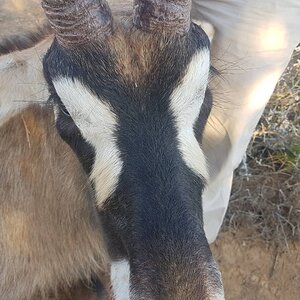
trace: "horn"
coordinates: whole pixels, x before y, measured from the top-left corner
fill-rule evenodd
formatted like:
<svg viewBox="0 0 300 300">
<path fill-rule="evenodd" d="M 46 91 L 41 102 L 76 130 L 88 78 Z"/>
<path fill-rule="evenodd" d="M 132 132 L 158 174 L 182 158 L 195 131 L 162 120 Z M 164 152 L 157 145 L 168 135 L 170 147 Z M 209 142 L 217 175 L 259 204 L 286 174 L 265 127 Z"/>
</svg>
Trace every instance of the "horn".
<svg viewBox="0 0 300 300">
<path fill-rule="evenodd" d="M 42 6 L 49 21 L 56 34 L 56 38 L 61 45 L 68 48 L 76 47 L 78 45 L 90 42 L 100 36 L 109 35 L 112 33 L 112 17 L 110 9 L 106 1 L 104 0 L 42 0 Z"/>
<path fill-rule="evenodd" d="M 148 31 L 159 31 L 166 30 L 171 32 L 183 34 L 189 31 L 191 23 L 191 16 L 190 18 L 192 0 L 134 0 L 134 16 L 133 21 L 135 26 L 143 30 Z"/>
</svg>

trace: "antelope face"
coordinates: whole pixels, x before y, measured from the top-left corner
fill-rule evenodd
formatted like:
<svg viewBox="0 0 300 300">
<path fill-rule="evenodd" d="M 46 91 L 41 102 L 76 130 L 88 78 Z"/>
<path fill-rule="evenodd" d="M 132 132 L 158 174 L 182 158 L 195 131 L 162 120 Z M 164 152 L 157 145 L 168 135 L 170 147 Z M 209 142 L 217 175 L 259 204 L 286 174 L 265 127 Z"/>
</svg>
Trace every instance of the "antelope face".
<svg viewBox="0 0 300 300">
<path fill-rule="evenodd" d="M 168 299 L 173 300 L 224 299 L 220 273 L 212 257 L 203 229 L 201 198 L 207 176 L 205 157 L 200 146 L 200 137 L 207 118 L 207 107 L 211 105 L 207 90 L 209 67 L 209 41 L 202 29 L 190 22 L 190 1 L 135 1 L 134 12 L 123 16 L 112 13 L 105 1 L 62 1 L 48 0 L 43 2 L 46 14 L 56 33 L 56 37 L 44 60 L 45 75 L 55 106 L 57 128 L 60 134 L 76 153 L 94 185 L 98 210 L 105 229 L 107 243 L 112 261 L 112 283 L 116 299 Z M 122 291 L 118 277 L 120 269 L 128 273 L 129 281 Z"/>
</svg>

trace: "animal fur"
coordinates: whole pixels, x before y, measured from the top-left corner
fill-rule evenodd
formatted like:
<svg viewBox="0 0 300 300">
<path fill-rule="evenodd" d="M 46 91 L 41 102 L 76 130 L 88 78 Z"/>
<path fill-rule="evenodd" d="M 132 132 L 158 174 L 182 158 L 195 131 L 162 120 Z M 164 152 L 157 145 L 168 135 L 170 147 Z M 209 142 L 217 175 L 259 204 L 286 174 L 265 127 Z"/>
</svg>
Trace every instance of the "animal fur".
<svg viewBox="0 0 300 300">
<path fill-rule="evenodd" d="M 86 288 L 92 276 L 104 274 L 108 274 L 106 252 L 102 238 L 101 229 L 94 205 L 92 189 L 78 160 L 66 143 L 61 140 L 55 128 L 53 112 L 52 108 L 46 105 L 48 94 L 43 77 L 41 59 L 52 40 L 49 31 L 30 40 L 29 36 L 24 44 L 7 40 L 0 47 L 2 54 L 0 61 L 0 161 L 1 168 L 0 177 L 0 300 L 63 299 L 81 299 L 94 293 Z M 71 289 L 73 285 L 78 286 L 72 293 Z"/>
<path fill-rule="evenodd" d="M 70 287 L 79 280 L 89 280 L 92 275 L 106 270 L 106 255 L 101 235 L 101 229 L 92 199 L 91 188 L 75 156 L 61 139 L 56 132 L 52 111 L 45 107 L 31 106 L 9 120 L 0 129 L 0 154 L 1 162 L 0 185 L 0 296 L 3 300 L 29 299 L 38 292 L 46 297 L 47 291 L 55 291 L 59 288 Z"/>
<path fill-rule="evenodd" d="M 43 77 L 41 60 L 54 38 L 48 28 L 44 33 L 40 32 L 37 36 L 32 35 L 20 40 L 7 40 L 0 48 L 0 112 L 0 158 L 1 162 L 0 185 L 0 300 L 73 299 L 92 299 L 94 293 L 86 288 L 82 282 L 88 283 L 92 276 L 103 274 L 101 278 L 105 283 L 108 273 L 108 261 L 100 226 L 94 203 L 92 188 L 77 158 L 66 143 L 61 140 L 55 128 L 52 108 L 45 105 L 49 95 Z M 127 75 L 133 76 L 132 81 L 137 74 L 121 66 L 120 69 Z M 122 39 L 119 44 L 123 48 Z"/>
</svg>

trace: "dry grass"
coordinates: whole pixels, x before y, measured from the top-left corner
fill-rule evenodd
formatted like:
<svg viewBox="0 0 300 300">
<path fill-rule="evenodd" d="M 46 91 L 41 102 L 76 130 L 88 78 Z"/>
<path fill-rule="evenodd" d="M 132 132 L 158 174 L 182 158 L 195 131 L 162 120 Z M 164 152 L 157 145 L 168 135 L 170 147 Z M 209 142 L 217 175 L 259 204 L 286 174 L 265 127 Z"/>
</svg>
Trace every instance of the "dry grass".
<svg viewBox="0 0 300 300">
<path fill-rule="evenodd" d="M 296 49 L 289 65 L 278 83 L 273 95 L 257 127 L 247 151 L 247 157 L 236 172 L 229 209 L 225 221 L 224 230 L 236 231 L 244 226 L 250 234 L 247 238 L 255 239 L 259 236 L 268 242 L 288 248 L 288 241 L 300 241 L 300 44 Z"/>
</svg>

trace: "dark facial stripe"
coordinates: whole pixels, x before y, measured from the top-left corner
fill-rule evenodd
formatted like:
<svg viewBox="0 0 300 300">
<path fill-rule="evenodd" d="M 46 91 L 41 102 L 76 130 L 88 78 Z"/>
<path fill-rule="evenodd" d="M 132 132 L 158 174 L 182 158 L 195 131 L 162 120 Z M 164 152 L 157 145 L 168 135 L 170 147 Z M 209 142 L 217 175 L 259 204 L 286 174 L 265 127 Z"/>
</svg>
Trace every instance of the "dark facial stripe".
<svg viewBox="0 0 300 300">
<path fill-rule="evenodd" d="M 209 88 L 207 88 L 202 106 L 197 120 L 196 121 L 194 125 L 194 132 L 195 136 L 199 143 L 201 143 L 202 142 L 203 134 L 204 129 L 211 111 L 213 103 L 213 99 L 212 94 Z"/>
<path fill-rule="evenodd" d="M 48 82 L 49 88 L 51 95 L 48 102 L 54 105 L 54 109 L 56 113 L 56 127 L 61 137 L 71 148 L 77 156 L 87 174 L 91 173 L 95 160 L 95 150 L 83 137 L 80 131 L 64 106 L 61 100 L 57 94 L 53 92 L 54 88 L 48 74 L 47 70 L 44 70 L 44 74 L 47 82 Z"/>
<path fill-rule="evenodd" d="M 95 151 L 94 147 L 85 140 L 82 135 L 79 129 L 73 120 L 63 108 L 59 107 L 59 109 L 56 121 L 56 127 L 59 133 L 62 138 L 72 149 L 75 153 L 79 159 L 84 169 L 87 174 L 91 174 L 92 169 L 95 161 Z"/>
</svg>

